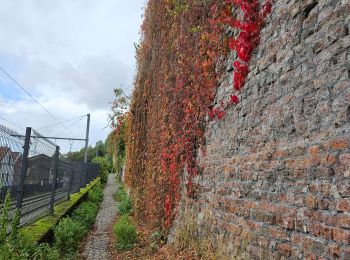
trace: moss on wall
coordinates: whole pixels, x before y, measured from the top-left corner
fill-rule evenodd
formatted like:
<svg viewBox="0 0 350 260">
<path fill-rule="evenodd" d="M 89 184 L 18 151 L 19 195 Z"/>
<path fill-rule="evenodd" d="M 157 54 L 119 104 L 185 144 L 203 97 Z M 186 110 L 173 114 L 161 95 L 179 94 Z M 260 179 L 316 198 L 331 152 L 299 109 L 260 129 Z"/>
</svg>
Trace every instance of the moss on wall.
<svg viewBox="0 0 350 260">
<path fill-rule="evenodd" d="M 97 178 L 84 188 L 83 188 L 78 192 L 71 195 L 71 199 L 55 206 L 54 211 L 54 215 L 45 216 L 39 220 L 34 223 L 24 227 L 20 230 L 20 234 L 25 237 L 34 242 L 38 242 L 45 238 L 46 236 L 51 230 L 58 222 L 62 218 L 70 212 L 85 196 L 91 188 L 95 186 L 99 181 L 100 183 L 100 178 Z"/>
</svg>

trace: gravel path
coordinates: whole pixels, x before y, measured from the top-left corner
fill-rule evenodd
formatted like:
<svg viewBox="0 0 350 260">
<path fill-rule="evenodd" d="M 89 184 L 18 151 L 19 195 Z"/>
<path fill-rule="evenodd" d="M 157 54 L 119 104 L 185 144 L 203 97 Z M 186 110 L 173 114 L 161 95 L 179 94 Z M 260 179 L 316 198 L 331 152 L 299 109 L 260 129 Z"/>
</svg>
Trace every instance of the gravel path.
<svg viewBox="0 0 350 260">
<path fill-rule="evenodd" d="M 111 225 L 117 214 L 117 203 L 114 198 L 114 194 L 117 192 L 118 186 L 116 180 L 115 174 L 110 174 L 104 192 L 104 199 L 101 205 L 101 207 L 96 219 L 94 230 L 89 236 L 86 243 L 83 255 L 83 259 L 94 260 L 105 260 L 111 259 L 109 255 L 108 249 L 109 243 L 108 230 Z"/>
</svg>

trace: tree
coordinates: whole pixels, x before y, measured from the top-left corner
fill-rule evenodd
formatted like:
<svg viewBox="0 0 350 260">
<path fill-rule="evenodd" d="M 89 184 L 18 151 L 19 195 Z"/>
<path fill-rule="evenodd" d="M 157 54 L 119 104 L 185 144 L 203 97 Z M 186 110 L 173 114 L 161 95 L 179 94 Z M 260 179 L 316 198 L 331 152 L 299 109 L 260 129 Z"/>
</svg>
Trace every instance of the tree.
<svg viewBox="0 0 350 260">
<path fill-rule="evenodd" d="M 112 103 L 111 110 L 111 114 L 109 114 L 109 123 L 113 129 L 117 128 L 121 117 L 122 117 L 127 113 L 130 103 L 130 97 L 125 94 L 122 88 L 115 88 L 114 91 L 115 99 Z"/>
</svg>

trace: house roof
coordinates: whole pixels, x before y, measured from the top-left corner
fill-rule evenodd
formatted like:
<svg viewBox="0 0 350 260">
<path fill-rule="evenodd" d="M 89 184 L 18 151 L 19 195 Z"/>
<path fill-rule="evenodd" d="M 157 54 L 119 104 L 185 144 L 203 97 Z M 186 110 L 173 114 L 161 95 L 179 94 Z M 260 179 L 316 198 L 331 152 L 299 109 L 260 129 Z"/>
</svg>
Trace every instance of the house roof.
<svg viewBox="0 0 350 260">
<path fill-rule="evenodd" d="M 50 160 L 52 159 L 48 156 L 44 154 L 39 154 L 28 158 L 28 160 L 33 161 L 31 160 L 44 159 L 50 159 Z"/>
</svg>

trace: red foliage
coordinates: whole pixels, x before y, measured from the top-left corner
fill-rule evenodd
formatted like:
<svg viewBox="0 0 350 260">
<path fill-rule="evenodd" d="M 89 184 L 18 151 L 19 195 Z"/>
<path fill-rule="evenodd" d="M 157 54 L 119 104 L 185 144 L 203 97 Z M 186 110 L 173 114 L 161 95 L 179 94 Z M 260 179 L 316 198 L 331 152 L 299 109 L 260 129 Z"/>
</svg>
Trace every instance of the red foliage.
<svg viewBox="0 0 350 260">
<path fill-rule="evenodd" d="M 225 116 L 224 106 L 238 104 L 239 100 L 236 92 L 242 89 L 249 71 L 248 64 L 253 51 L 259 45 L 261 26 L 272 5 L 267 3 L 261 6 L 256 0 L 237 1 L 184 1 L 162 0 L 149 0 L 142 28 L 143 32 L 142 43 L 138 53 L 138 72 L 131 105 L 131 109 L 126 176 L 127 183 L 132 189 L 137 218 L 154 227 L 162 226 L 168 229 L 174 217 L 180 197 L 180 182 L 186 178 L 188 196 L 195 194 L 193 179 L 202 170 L 197 161 L 197 151 L 205 141 L 204 136 L 208 115 L 211 120 L 216 118 L 220 120 Z M 218 63 L 219 59 L 227 54 L 228 47 L 237 52 L 238 57 L 234 64 L 234 89 L 228 98 L 228 103 L 221 101 L 219 106 L 212 108 L 217 90 L 219 76 L 225 69 L 223 64 Z M 222 31 L 228 25 L 240 30 L 237 39 L 226 40 Z M 241 8 L 243 17 L 242 21 L 233 18 L 232 10 L 233 4 Z"/>
<path fill-rule="evenodd" d="M 215 111 L 211 111 L 209 115 L 212 119 L 216 117 L 220 120 L 223 117 L 219 110 L 224 110 L 227 106 L 239 103 L 238 98 L 235 93 L 239 91 L 243 88 L 249 72 L 249 63 L 252 53 L 258 46 L 260 42 L 260 32 L 264 21 L 266 17 L 271 11 L 272 5 L 270 0 L 266 0 L 264 4 L 261 6 L 258 0 L 226 0 L 227 7 L 217 21 L 218 23 L 225 24 L 240 30 L 240 32 L 237 38 L 231 38 L 229 41 L 229 48 L 237 53 L 237 59 L 234 63 L 234 72 L 233 89 L 230 101 L 226 104 L 221 105 L 221 108 L 217 108 Z M 240 21 L 232 17 L 230 10 L 232 10 L 233 5 L 235 5 L 241 9 L 243 13 L 243 20 Z M 217 10 L 214 6 L 211 10 Z"/>
</svg>

